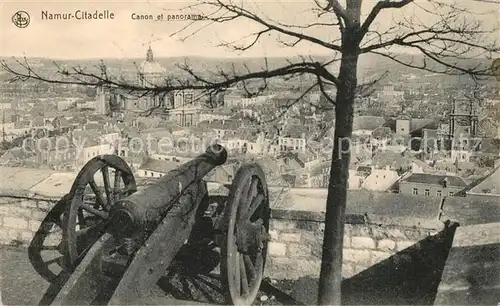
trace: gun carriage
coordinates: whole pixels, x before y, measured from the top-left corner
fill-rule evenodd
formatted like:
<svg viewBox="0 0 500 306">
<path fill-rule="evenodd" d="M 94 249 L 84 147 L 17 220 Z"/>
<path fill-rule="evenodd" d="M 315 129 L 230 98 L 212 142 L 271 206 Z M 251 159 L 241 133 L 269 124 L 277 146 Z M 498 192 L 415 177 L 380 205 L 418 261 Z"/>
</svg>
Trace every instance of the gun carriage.
<svg viewBox="0 0 500 306">
<path fill-rule="evenodd" d="M 219 144 L 208 148 L 205 153 L 173 170 L 138 190 L 132 171 L 124 160 L 114 155 L 103 155 L 93 158 L 82 168 L 70 190 L 52 209 L 43 220 L 28 249 L 30 260 L 36 271 L 48 281 L 60 285 L 51 303 L 56 305 L 83 304 L 123 304 L 136 303 L 141 300 L 175 262 L 179 250 L 187 245 L 203 245 L 209 247 L 220 246 L 220 275 L 223 292 L 227 303 L 238 305 L 250 305 L 255 299 L 262 281 L 267 251 L 270 212 L 267 186 L 263 170 L 257 164 L 245 164 L 240 167 L 231 185 L 228 196 L 211 197 L 208 193 L 207 184 L 203 179 L 211 170 L 227 161 L 227 151 Z M 45 252 L 59 253 L 59 257 L 55 259 L 45 259 Z"/>
</svg>

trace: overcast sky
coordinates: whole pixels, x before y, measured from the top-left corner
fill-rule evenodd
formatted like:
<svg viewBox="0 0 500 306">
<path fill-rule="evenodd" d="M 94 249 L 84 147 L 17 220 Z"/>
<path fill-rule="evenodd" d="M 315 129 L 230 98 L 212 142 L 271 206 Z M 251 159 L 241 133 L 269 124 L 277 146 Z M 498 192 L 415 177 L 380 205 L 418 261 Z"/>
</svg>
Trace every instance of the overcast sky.
<svg viewBox="0 0 500 306">
<path fill-rule="evenodd" d="M 299 54 L 325 54 L 328 50 L 307 44 L 300 44 L 294 48 L 285 48 L 276 43 L 276 36 L 266 37 L 252 49 L 242 54 L 237 53 L 222 47 L 216 47 L 219 42 L 238 39 L 259 28 L 247 21 L 239 21 L 208 27 L 186 41 L 182 41 L 170 35 L 188 24 L 184 21 L 159 21 L 132 20 L 131 14 L 179 14 L 180 10 L 191 3 L 183 1 L 140 1 L 136 0 L 78 1 L 67 0 L 63 1 L 10 1 L 0 0 L 1 5 L 0 30 L 0 56 L 12 56 L 47 57 L 61 59 L 106 58 L 137 58 L 144 57 L 149 41 L 157 57 L 197 55 L 213 57 L 256 56 L 289 56 Z M 253 4 L 245 0 L 245 7 L 259 12 L 272 19 L 293 24 L 302 24 L 310 22 L 316 18 L 308 9 L 313 5 L 313 0 L 279 1 L 261 0 Z M 107 10 L 115 15 L 114 20 L 42 20 L 42 10 L 51 13 L 73 13 L 77 10 L 93 12 L 97 10 L 101 12 Z M 460 4 L 480 12 L 491 12 L 477 17 L 483 19 L 487 25 L 492 26 L 500 19 L 500 4 L 485 3 L 468 0 L 456 0 Z M 394 19 L 401 18 L 403 13 L 407 16 L 417 15 L 420 22 L 431 23 L 433 19 L 413 5 L 403 10 L 390 10 L 379 16 L 377 27 L 384 28 Z M 28 12 L 31 18 L 30 23 L 26 28 L 18 28 L 12 22 L 13 13 L 21 10 Z M 323 39 L 334 39 L 338 34 L 338 28 L 324 27 L 309 32 Z M 362 13 L 365 17 L 376 2 L 372 0 L 364 0 Z M 204 23 L 196 23 L 193 29 Z M 450 3 L 455 0 L 440 0 Z M 500 37 L 500 32 L 495 36 Z"/>
</svg>

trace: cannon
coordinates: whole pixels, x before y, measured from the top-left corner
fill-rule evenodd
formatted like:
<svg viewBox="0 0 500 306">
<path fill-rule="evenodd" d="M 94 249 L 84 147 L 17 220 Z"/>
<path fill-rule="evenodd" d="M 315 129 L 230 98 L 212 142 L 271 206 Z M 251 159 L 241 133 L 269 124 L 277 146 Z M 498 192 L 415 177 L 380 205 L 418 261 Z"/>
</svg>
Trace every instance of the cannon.
<svg viewBox="0 0 500 306">
<path fill-rule="evenodd" d="M 136 304 L 149 294 L 150 290 L 167 271 L 175 267 L 180 250 L 188 246 L 202 245 L 205 249 L 216 248 L 220 251 L 219 262 L 211 266 L 204 273 L 220 264 L 220 276 L 221 288 L 227 304 L 250 305 L 256 298 L 262 282 L 269 238 L 269 222 L 270 214 L 268 189 L 264 173 L 257 164 L 243 164 L 238 170 L 230 187 L 228 196 L 210 196 L 204 177 L 216 167 L 226 163 L 227 151 L 221 145 L 212 145 L 201 155 L 149 183 L 139 190 L 132 172 L 126 162 L 116 155 L 101 155 L 90 160 L 80 171 L 68 194 L 61 198 L 48 213 L 34 236 L 28 249 L 30 261 L 37 272 L 53 285 L 50 303 L 54 305 L 97 304 L 103 305 Z M 198 253 L 199 259 L 203 259 L 203 253 Z"/>
</svg>

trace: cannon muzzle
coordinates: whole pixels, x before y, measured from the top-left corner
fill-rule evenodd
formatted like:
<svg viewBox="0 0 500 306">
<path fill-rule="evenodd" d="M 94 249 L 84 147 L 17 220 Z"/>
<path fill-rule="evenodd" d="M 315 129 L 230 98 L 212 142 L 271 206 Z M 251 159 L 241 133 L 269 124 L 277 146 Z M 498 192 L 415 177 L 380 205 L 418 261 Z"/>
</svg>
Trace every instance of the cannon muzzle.
<svg viewBox="0 0 500 306">
<path fill-rule="evenodd" d="M 114 237 L 131 237 L 133 233 L 153 231 L 172 206 L 181 196 L 189 186 L 198 182 L 212 170 L 217 166 L 224 164 L 227 159 L 227 152 L 225 148 L 218 144 L 208 146 L 205 153 L 171 171 L 159 179 L 147 185 L 141 190 L 126 198 L 117 202 L 112 208 L 110 213 L 111 217 L 108 230 Z"/>
</svg>

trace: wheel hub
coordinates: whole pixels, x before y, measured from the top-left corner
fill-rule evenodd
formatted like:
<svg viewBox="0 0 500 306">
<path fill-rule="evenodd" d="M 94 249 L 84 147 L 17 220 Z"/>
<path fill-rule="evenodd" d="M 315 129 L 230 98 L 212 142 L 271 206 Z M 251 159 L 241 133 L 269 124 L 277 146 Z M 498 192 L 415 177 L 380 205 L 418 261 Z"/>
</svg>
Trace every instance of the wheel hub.
<svg viewBox="0 0 500 306">
<path fill-rule="evenodd" d="M 236 244 L 240 253 L 245 254 L 253 254 L 261 252 L 264 246 L 264 242 L 268 241 L 269 239 L 267 232 L 262 220 L 259 220 L 254 223 L 246 220 L 239 223 L 237 227 L 236 234 Z"/>
</svg>

